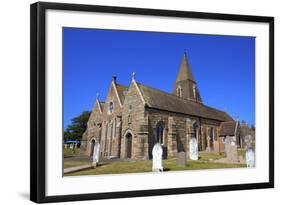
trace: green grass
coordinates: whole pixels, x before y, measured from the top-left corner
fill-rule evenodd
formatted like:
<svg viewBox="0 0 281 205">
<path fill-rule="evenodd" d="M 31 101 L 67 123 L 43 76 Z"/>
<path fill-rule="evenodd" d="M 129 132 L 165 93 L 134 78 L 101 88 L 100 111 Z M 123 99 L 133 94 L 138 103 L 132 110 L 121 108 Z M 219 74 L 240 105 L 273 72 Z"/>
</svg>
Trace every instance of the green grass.
<svg viewBox="0 0 281 205">
<path fill-rule="evenodd" d="M 243 156 L 245 159 L 246 150 L 244 149 L 238 149 L 238 154 L 239 156 Z"/>
<path fill-rule="evenodd" d="M 68 176 L 90 175 L 109 174 L 132 173 L 134 173 L 151 172 L 152 166 L 152 161 L 150 160 L 145 160 L 147 161 L 129 162 L 115 162 L 111 163 L 105 162 L 101 162 L 97 168 L 95 169 L 91 169 L 77 172 L 68 174 L 65 175 Z M 164 171 L 168 171 L 191 170 L 209 169 L 232 168 L 237 168 L 246 167 L 246 165 L 242 164 L 226 164 L 220 163 L 208 162 L 204 160 L 193 161 L 189 160 L 187 166 L 181 166 L 177 165 L 177 160 L 178 159 L 174 158 L 173 159 L 163 160 L 163 163 Z M 75 164 L 78 165 L 78 162 L 71 162 Z M 206 156 L 205 156 L 201 158 L 205 158 L 206 160 Z M 87 164 L 85 161 L 83 164 Z M 70 162 L 65 162 L 68 163 L 72 163 Z"/>
<path fill-rule="evenodd" d="M 64 147 L 64 158 L 73 157 L 79 155 L 80 151 L 80 149 L 79 148 L 73 149 L 67 148 L 66 150 Z"/>
<path fill-rule="evenodd" d="M 68 168 L 78 166 L 90 164 L 90 162 L 86 162 L 72 161 L 68 161 L 64 160 L 64 168 Z"/>
<path fill-rule="evenodd" d="M 217 160 L 223 158 L 227 157 L 226 156 L 225 153 L 217 154 L 215 153 L 201 152 L 199 156 L 199 160 L 202 161 L 207 162 Z"/>
</svg>

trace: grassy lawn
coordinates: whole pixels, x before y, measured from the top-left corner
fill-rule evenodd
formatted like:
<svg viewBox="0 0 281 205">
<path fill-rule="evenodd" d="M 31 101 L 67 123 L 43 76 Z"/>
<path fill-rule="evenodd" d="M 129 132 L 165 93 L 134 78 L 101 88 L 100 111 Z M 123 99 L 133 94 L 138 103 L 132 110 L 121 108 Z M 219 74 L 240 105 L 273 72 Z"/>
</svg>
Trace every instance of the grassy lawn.
<svg viewBox="0 0 281 205">
<path fill-rule="evenodd" d="M 152 160 L 145 160 L 147 161 L 127 162 L 111 162 L 113 163 L 105 162 L 101 162 L 96 169 L 91 169 L 77 172 L 68 174 L 66 176 L 90 175 L 107 174 L 133 173 L 151 172 L 152 166 Z M 164 171 L 192 170 L 209 169 L 232 168 L 237 168 L 246 167 L 246 164 L 231 164 L 215 163 L 211 161 L 226 157 L 224 153 L 220 155 L 212 153 L 200 153 L 200 158 L 198 161 L 194 161 L 188 160 L 188 165 L 186 167 L 177 165 L 177 159 L 175 158 L 170 159 L 166 160 L 163 160 Z M 85 162 L 65 161 L 65 168 L 68 167 L 89 164 L 89 162 Z M 240 153 L 243 154 L 243 152 Z"/>
<path fill-rule="evenodd" d="M 80 149 L 78 148 L 74 149 L 66 148 L 68 149 L 64 148 L 64 158 L 73 157 L 79 155 L 80 151 Z"/>
<path fill-rule="evenodd" d="M 86 162 L 72 161 L 64 161 L 64 168 L 68 168 L 78 166 L 90 164 L 90 162 Z"/>
</svg>

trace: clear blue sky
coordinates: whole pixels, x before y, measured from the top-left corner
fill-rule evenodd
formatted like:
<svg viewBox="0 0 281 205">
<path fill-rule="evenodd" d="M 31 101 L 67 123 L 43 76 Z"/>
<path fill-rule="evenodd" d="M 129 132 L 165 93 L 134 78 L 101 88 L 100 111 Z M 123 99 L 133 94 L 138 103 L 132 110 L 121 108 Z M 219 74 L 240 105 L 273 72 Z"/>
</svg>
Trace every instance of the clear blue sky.
<svg viewBox="0 0 281 205">
<path fill-rule="evenodd" d="M 105 101 L 108 92 L 113 74 L 117 76 L 117 82 L 123 85 L 129 85 L 131 81 L 132 72 L 135 72 L 137 81 L 143 84 L 168 92 L 172 92 L 183 56 L 184 49 L 186 49 L 189 62 L 201 93 L 204 104 L 227 112 L 234 118 L 238 118 L 244 120 L 250 124 L 255 124 L 255 37 L 243 37 L 227 36 L 179 34 L 148 32 L 136 32 L 103 30 L 68 28 L 63 29 L 64 38 L 64 129 L 70 124 L 72 118 L 78 115 L 85 110 L 91 110 L 95 102 L 96 92 L 100 94 L 100 100 Z"/>
</svg>

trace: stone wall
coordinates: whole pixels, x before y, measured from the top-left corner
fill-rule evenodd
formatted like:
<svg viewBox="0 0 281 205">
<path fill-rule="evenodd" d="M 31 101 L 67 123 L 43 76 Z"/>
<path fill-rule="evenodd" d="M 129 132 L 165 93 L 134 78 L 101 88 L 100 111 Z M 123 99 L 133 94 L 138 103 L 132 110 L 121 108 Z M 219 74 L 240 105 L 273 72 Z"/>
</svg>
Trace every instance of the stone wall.
<svg viewBox="0 0 281 205">
<path fill-rule="evenodd" d="M 80 154 L 90 156 L 91 154 L 92 143 L 93 141 L 98 142 L 100 141 L 101 133 L 102 120 L 103 118 L 102 114 L 99 109 L 98 105 L 98 101 L 96 101 L 96 103 L 92 111 L 87 124 L 87 128 L 82 137 L 80 149 Z"/>
<path fill-rule="evenodd" d="M 197 137 L 199 151 L 214 151 L 214 143 L 218 138 L 218 131 L 219 121 L 201 118 L 147 107 L 144 102 L 137 84 L 133 81 L 128 90 L 123 105 L 120 105 L 119 99 L 114 88 L 114 82 L 111 86 L 101 114 L 97 104 L 94 108 L 89 120 L 87 129 L 83 136 L 83 144 L 81 147 L 81 153 L 90 155 L 91 146 L 91 140 L 94 139 L 101 144 L 101 157 L 112 156 L 123 158 L 142 159 L 152 158 L 152 149 L 157 140 L 157 127 L 161 124 L 163 127 L 163 140 L 162 145 L 167 157 L 176 157 L 178 152 L 185 152 L 188 158 L 189 146 L 189 141 L 192 135 Z M 113 113 L 109 111 L 110 102 L 113 102 Z M 196 131 L 193 127 L 193 123 L 196 123 Z"/>
<path fill-rule="evenodd" d="M 132 134 L 132 139 L 131 158 L 136 159 L 148 159 L 148 136 L 147 123 L 148 125 L 147 115 L 144 108 L 144 104 L 141 98 L 137 85 L 133 81 L 126 95 L 123 106 L 122 120 L 123 124 L 122 128 L 121 147 L 121 158 L 126 158 L 128 149 L 126 139 Z"/>
<path fill-rule="evenodd" d="M 114 87 L 114 83 L 112 83 L 105 103 L 103 108 L 103 112 L 102 116 L 103 120 L 102 124 L 101 141 L 100 140 L 101 146 L 101 156 L 105 157 L 108 156 L 120 157 L 120 141 L 122 125 L 122 112 L 123 108 L 119 101 L 116 91 Z M 113 108 L 112 112 L 110 112 L 110 103 L 113 103 Z"/>
<path fill-rule="evenodd" d="M 152 149 L 156 141 L 156 128 L 158 123 L 162 121 L 165 125 L 164 140 L 163 146 L 167 147 L 168 158 L 169 157 L 177 156 L 175 152 L 184 152 L 188 153 L 189 149 L 189 141 L 191 137 L 191 134 L 195 134 L 197 136 L 198 146 L 200 151 L 206 151 L 207 145 L 207 136 L 211 137 L 210 144 L 211 142 L 211 152 L 213 149 L 213 142 L 217 139 L 218 133 L 218 127 L 220 124 L 220 122 L 212 120 L 199 118 L 197 117 L 181 114 L 174 113 L 150 108 L 146 108 L 148 115 L 148 131 L 149 153 L 150 158 L 151 156 Z M 196 131 L 188 131 L 187 119 L 190 119 L 191 123 L 196 122 L 198 127 Z M 213 133 L 209 132 L 213 129 Z M 176 149 L 173 147 L 176 146 Z M 173 139 L 169 139 L 172 137 Z M 175 138 L 176 141 L 173 140 Z"/>
</svg>

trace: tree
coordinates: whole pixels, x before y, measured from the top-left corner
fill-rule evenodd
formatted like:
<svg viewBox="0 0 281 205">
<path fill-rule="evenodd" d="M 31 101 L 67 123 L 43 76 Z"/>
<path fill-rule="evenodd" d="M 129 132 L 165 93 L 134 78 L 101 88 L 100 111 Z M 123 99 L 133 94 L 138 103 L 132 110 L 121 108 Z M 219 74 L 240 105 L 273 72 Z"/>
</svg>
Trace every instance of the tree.
<svg viewBox="0 0 281 205">
<path fill-rule="evenodd" d="M 254 123 L 251 127 L 252 130 L 255 131 L 255 126 Z"/>
<path fill-rule="evenodd" d="M 64 132 L 64 139 L 67 140 L 71 139 L 76 140 L 81 140 L 82 138 L 83 133 L 85 132 L 87 127 L 87 123 L 91 113 L 90 111 L 83 111 L 80 115 L 76 117 L 71 120 L 71 123 Z"/>
</svg>

